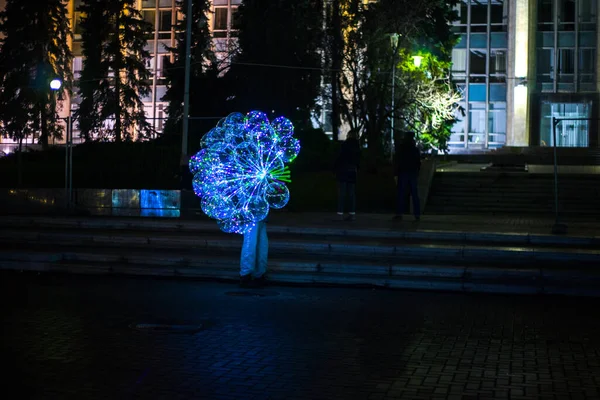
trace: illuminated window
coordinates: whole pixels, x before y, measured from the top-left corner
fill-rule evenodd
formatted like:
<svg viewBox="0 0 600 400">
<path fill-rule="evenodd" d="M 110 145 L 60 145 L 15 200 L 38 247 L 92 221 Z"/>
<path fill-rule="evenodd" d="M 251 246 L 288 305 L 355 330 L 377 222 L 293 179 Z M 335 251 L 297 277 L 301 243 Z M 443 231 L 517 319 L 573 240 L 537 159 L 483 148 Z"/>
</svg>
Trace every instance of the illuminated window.
<svg viewBox="0 0 600 400">
<path fill-rule="evenodd" d="M 595 62 L 597 36 L 596 32 L 597 0 L 538 0 L 538 19 L 536 41 L 536 73 L 537 89 L 542 92 L 592 92 L 597 89 L 593 83 L 596 79 Z"/>
<path fill-rule="evenodd" d="M 498 0 L 462 0 L 456 8 L 458 15 L 454 31 L 460 34 L 461 39 L 452 53 L 452 77 L 468 98 L 462 105 L 466 115 L 457 114 L 458 122 L 454 125 L 449 143 L 450 148 L 471 147 L 475 148 L 498 147 L 506 143 L 506 86 L 508 38 L 507 34 L 508 20 L 508 1 Z"/>
<path fill-rule="evenodd" d="M 228 26 L 228 20 L 229 8 L 227 7 L 216 7 L 215 9 L 215 13 L 214 24 L 213 29 L 216 31 L 227 30 Z"/>
<path fill-rule="evenodd" d="M 236 47 L 235 43 L 236 39 L 235 31 L 239 28 L 239 19 L 237 14 L 238 6 L 242 0 L 212 0 L 213 6 L 212 21 L 211 25 L 214 42 L 216 56 L 219 61 L 229 59 Z"/>
<path fill-rule="evenodd" d="M 467 59 L 466 54 L 466 49 L 456 49 L 456 48 L 452 50 L 452 72 L 455 74 L 460 72 L 465 73 L 466 71 L 466 64 Z"/>
<path fill-rule="evenodd" d="M 80 79 L 81 72 L 83 68 L 83 57 L 74 57 L 73 60 L 73 75 L 75 80 Z"/>
</svg>

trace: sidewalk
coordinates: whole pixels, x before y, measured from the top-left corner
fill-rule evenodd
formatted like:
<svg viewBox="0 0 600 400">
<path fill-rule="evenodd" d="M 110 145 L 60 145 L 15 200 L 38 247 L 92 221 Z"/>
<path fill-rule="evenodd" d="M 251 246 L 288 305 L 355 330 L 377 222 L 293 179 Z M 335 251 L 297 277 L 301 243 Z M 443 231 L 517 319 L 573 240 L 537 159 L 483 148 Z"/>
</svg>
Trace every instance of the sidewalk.
<svg viewBox="0 0 600 400">
<path fill-rule="evenodd" d="M 600 299 L 521 296 L 498 296 L 423 292 L 275 286 L 259 290 L 241 290 L 232 284 L 203 283 L 187 280 L 21 274 L 0 274 L 0 298 L 4 306 L 1 351 L 10 368 L 5 369 L 3 389 L 7 393 L 19 393 L 14 399 L 74 399 L 97 400 L 115 399 L 306 400 L 391 400 L 548 399 L 600 399 Z M 138 328 L 145 324 L 202 327 L 196 334 Z"/>
</svg>

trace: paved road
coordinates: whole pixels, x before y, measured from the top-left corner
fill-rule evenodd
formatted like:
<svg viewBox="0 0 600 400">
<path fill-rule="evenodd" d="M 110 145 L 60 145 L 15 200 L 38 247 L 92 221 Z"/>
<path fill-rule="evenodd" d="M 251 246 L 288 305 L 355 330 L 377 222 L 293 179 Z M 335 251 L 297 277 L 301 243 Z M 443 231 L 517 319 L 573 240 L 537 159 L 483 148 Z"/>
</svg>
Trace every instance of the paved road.
<svg viewBox="0 0 600 400">
<path fill-rule="evenodd" d="M 258 291 L 260 298 L 227 294 L 241 291 L 235 285 L 140 278 L 17 275 L 0 273 L 0 299 L 3 305 L 1 358 L 4 368 L 2 391 L 11 399 L 366 399 L 495 398 L 600 399 L 600 324 L 598 299 L 478 295 L 354 289 L 271 287 Z M 204 329 L 197 332 L 161 332 L 131 329 L 137 323 L 192 325 L 203 324 Z"/>
</svg>

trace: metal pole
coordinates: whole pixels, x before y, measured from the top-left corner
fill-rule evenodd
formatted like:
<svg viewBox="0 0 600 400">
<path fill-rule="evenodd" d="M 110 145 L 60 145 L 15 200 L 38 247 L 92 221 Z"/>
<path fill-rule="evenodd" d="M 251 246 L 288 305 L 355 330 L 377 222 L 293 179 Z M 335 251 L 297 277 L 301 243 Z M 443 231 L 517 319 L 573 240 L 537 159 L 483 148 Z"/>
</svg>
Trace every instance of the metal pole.
<svg viewBox="0 0 600 400">
<path fill-rule="evenodd" d="M 153 117 L 152 122 L 153 132 L 156 128 L 156 123 L 155 125 L 156 115 L 156 96 L 157 80 L 158 56 L 159 58 L 158 49 L 159 30 L 160 18 L 160 11 L 159 9 L 160 1 L 156 0 L 155 9 L 155 15 L 154 38 L 154 42 L 153 51 L 154 55 L 153 68 L 152 91 L 152 109 Z"/>
<path fill-rule="evenodd" d="M 69 207 L 71 207 L 72 199 L 72 192 L 73 186 L 72 182 L 73 162 L 73 123 L 71 113 L 69 113 L 68 120 L 68 134 L 70 138 L 69 143 L 69 190 L 68 195 Z"/>
<path fill-rule="evenodd" d="M 182 142 L 182 148 L 181 153 L 183 159 L 187 158 L 188 144 L 189 111 L 189 101 L 190 79 L 191 55 L 191 37 L 192 23 L 191 25 L 192 17 L 192 0 L 188 0 L 187 6 L 186 23 L 186 51 L 185 66 L 184 99 L 183 119 Z"/>
<path fill-rule="evenodd" d="M 65 122 L 67 122 L 66 130 L 65 145 L 65 190 L 64 194 L 65 198 L 65 208 L 69 208 L 68 193 L 69 177 L 68 173 L 69 161 L 69 153 L 68 149 L 69 133 L 69 125 L 67 121 L 65 119 Z"/>
<path fill-rule="evenodd" d="M 558 205 L 558 188 L 557 155 L 557 138 L 556 134 L 557 120 L 553 115 L 552 119 L 553 139 L 553 146 L 554 168 L 554 187 L 555 209 L 555 223 L 558 223 L 559 218 Z"/>
<path fill-rule="evenodd" d="M 391 140 L 390 159 L 393 164 L 393 160 L 395 151 L 394 142 L 394 134 L 395 102 L 395 61 L 396 49 L 394 49 L 393 63 L 392 70 L 392 88 L 391 111 L 391 134 L 390 132 Z"/>
<path fill-rule="evenodd" d="M 565 224 L 560 224 L 559 217 L 559 211 L 558 188 L 558 173 L 557 150 L 557 141 L 556 128 L 558 124 L 561 120 L 553 116 L 552 119 L 553 148 L 554 158 L 554 186 L 555 218 L 555 222 L 552 228 L 552 234 L 566 234 L 567 228 Z"/>
</svg>

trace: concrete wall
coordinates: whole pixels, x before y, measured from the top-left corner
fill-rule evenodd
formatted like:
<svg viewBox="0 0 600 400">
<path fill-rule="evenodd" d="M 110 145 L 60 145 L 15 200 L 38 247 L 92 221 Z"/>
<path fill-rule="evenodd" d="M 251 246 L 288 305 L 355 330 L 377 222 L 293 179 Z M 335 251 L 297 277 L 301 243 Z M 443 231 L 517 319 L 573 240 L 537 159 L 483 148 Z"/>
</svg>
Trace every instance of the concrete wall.
<svg viewBox="0 0 600 400">
<path fill-rule="evenodd" d="M 124 189 L 78 189 L 73 191 L 73 199 L 70 208 L 93 215 L 168 217 L 179 217 L 181 206 L 181 194 L 179 190 L 152 190 Z M 67 196 L 64 189 L 6 189 L 0 192 L 0 208 L 3 213 L 15 213 L 36 211 L 47 212 L 64 210 L 67 206 L 66 200 Z"/>
</svg>

